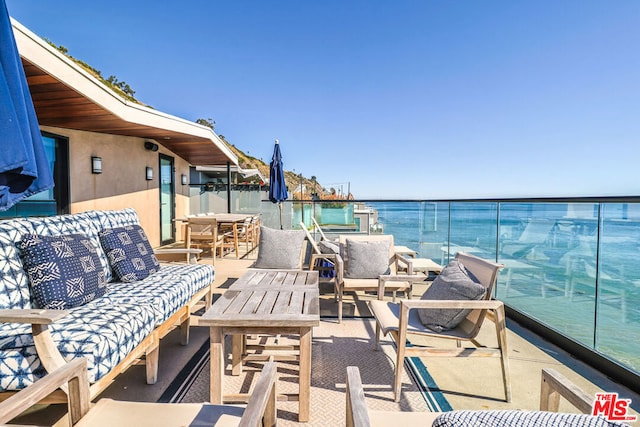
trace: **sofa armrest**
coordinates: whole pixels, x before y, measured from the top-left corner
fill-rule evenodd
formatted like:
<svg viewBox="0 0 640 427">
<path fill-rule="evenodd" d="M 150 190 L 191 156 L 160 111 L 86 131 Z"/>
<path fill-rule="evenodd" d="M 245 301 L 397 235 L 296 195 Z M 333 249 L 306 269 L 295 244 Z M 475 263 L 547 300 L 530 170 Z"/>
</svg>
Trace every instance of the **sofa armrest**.
<svg viewBox="0 0 640 427">
<path fill-rule="evenodd" d="M 67 363 L 59 351 L 52 337 L 49 329 L 49 325 L 67 315 L 69 311 L 63 310 L 25 309 L 4 309 L 0 311 L 0 321 L 11 323 L 30 323 L 34 342 L 38 356 L 46 370 L 50 373 L 62 367 Z M 65 384 L 61 388 L 67 392 Z"/>
<path fill-rule="evenodd" d="M 0 309 L 0 322 L 9 323 L 29 323 L 33 325 L 48 325 L 64 317 L 69 313 L 65 310 L 30 309 Z"/>
<path fill-rule="evenodd" d="M 72 425 L 77 423 L 88 411 L 90 406 L 89 387 L 86 359 L 78 358 L 64 365 L 0 403 L 0 424 L 5 424 L 59 388 L 69 389 L 69 413 Z"/>
</svg>

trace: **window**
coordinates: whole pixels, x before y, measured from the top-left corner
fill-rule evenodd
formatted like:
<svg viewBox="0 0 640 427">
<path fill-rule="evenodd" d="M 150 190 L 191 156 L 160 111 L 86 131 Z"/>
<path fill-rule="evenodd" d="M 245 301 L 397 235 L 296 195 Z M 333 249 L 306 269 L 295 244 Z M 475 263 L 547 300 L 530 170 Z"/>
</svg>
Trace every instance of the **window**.
<svg viewBox="0 0 640 427">
<path fill-rule="evenodd" d="M 68 153 L 68 139 L 55 135 L 47 133 L 43 133 L 43 141 L 45 150 L 54 179 L 54 188 L 34 195 L 18 203 L 8 210 L 0 213 L 0 218 L 39 216 L 47 216 L 66 213 L 69 213 L 69 176 Z"/>
</svg>

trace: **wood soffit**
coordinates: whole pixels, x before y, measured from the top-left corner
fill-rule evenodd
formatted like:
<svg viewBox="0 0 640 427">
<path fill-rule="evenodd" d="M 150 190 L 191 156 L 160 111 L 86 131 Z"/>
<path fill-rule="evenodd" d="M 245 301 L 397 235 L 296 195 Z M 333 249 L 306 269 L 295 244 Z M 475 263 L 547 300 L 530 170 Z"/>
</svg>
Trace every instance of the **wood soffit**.
<svg viewBox="0 0 640 427">
<path fill-rule="evenodd" d="M 23 59 L 23 64 L 38 120 L 40 125 L 103 133 L 152 139 L 159 144 L 164 146 L 193 165 L 225 165 L 230 159 L 210 139 L 165 129 L 129 122 L 119 117 L 112 112 L 94 103 L 75 90 Z"/>
</svg>

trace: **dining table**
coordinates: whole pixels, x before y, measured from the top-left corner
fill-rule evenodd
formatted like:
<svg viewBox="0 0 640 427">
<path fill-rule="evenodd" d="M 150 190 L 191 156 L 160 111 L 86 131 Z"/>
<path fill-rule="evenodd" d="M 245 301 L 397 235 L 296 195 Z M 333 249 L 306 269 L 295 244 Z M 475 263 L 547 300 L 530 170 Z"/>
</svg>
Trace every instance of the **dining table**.
<svg viewBox="0 0 640 427">
<path fill-rule="evenodd" d="M 239 231 L 238 227 L 244 224 L 258 214 L 251 213 L 212 213 L 214 214 L 197 215 L 198 218 L 215 219 L 219 229 L 221 231 L 230 229 L 233 236 L 233 247 L 236 254 L 236 258 L 239 258 Z M 175 219 L 176 221 L 180 221 L 184 223 L 188 223 L 189 217 Z"/>
<path fill-rule="evenodd" d="M 291 335 L 300 337 L 295 357 L 299 362 L 299 373 L 298 377 L 299 389 L 297 394 L 278 396 L 288 400 L 297 400 L 299 404 L 298 419 L 301 423 L 309 421 L 310 412 L 312 329 L 320 324 L 318 276 L 318 271 L 276 270 L 254 270 L 250 269 L 225 291 L 199 319 L 199 325 L 210 327 L 211 366 L 210 393 L 210 403 L 236 402 L 247 398 L 246 394 L 223 394 L 223 380 L 225 373 L 225 335 L 232 335 L 232 359 L 231 374 L 239 374 L 242 369 L 242 338 L 248 335 Z"/>
</svg>

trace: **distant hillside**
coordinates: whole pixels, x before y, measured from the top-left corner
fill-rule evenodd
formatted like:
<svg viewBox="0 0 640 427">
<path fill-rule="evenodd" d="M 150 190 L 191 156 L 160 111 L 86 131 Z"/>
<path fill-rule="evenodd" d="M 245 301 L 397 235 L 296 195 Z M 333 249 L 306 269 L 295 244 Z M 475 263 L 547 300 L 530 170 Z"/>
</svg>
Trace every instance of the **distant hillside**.
<svg viewBox="0 0 640 427">
<path fill-rule="evenodd" d="M 302 199 L 311 199 L 314 192 L 322 199 L 329 199 L 334 198 L 331 193 L 331 189 L 326 189 L 317 181 L 314 183 L 313 177 L 309 178 L 303 176 L 302 178 L 293 172 L 285 170 L 285 178 L 291 199 L 301 199 L 299 191 L 293 191 L 299 189 L 301 180 L 304 191 L 302 195 Z M 227 141 L 223 135 L 218 135 L 228 146 L 238 158 L 240 167 L 244 169 L 258 169 L 262 175 L 267 181 L 269 178 L 269 164 L 261 160 L 251 156 L 245 153 L 234 145 Z"/>
</svg>

